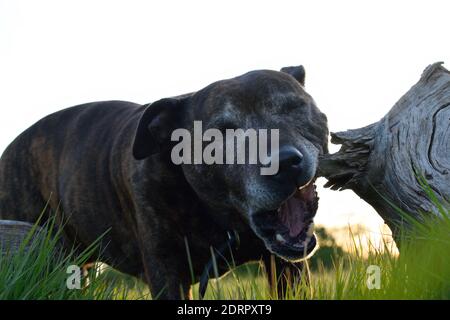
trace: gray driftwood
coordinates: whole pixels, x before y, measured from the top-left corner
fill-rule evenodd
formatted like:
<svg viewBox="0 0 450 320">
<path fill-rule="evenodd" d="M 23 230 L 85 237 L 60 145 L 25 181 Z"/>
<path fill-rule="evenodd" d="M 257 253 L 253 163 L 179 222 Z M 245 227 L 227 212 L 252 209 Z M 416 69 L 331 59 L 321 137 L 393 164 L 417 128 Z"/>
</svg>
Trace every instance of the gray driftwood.
<svg viewBox="0 0 450 320">
<path fill-rule="evenodd" d="M 21 244 L 26 238 L 33 226 L 32 224 L 25 222 L 9 220 L 0 220 L 0 256 L 7 253 L 12 254 L 17 252 Z M 37 235 L 43 230 L 39 228 L 32 234 Z"/>
<path fill-rule="evenodd" d="M 418 180 L 418 175 L 422 175 L 434 191 L 441 203 L 450 198 L 450 73 L 439 62 L 427 67 L 419 80 L 394 106 L 381 120 L 363 128 L 330 134 L 332 143 L 342 145 L 337 153 L 324 156 L 320 161 L 320 175 L 328 179 L 326 186 L 334 190 L 351 189 L 377 211 L 396 235 L 396 225 L 402 221 L 401 215 L 384 198 L 388 198 L 394 204 L 410 214 L 420 218 L 422 214 L 432 214 L 439 215 L 439 211 L 426 195 Z"/>
</svg>

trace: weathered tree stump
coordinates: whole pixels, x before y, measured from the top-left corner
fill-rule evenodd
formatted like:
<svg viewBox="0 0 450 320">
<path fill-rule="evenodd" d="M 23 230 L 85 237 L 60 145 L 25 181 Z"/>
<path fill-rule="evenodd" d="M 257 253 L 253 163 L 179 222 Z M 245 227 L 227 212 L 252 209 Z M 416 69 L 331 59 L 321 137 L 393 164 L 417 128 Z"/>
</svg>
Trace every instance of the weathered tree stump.
<svg viewBox="0 0 450 320">
<path fill-rule="evenodd" d="M 329 180 L 325 186 L 335 190 L 351 189 L 377 211 L 394 233 L 394 237 L 398 236 L 397 225 L 403 221 L 402 216 L 386 199 L 399 208 L 419 219 L 424 215 L 439 215 L 439 211 L 435 204 L 429 199 L 420 184 L 420 176 L 424 177 L 442 204 L 450 198 L 450 72 L 443 67 L 441 63 L 436 63 L 427 67 L 419 80 L 394 106 L 381 120 L 363 128 L 331 134 L 331 142 L 342 145 L 338 153 L 326 155 L 320 160 L 319 174 Z"/>
<path fill-rule="evenodd" d="M 7 254 L 12 254 L 17 253 L 19 249 L 24 240 L 26 239 L 33 227 L 33 224 L 25 222 L 9 220 L 0 220 L 0 256 Z M 31 240 L 35 238 L 42 230 L 41 228 L 37 227 L 35 231 Z M 30 240 L 29 245 L 25 246 L 25 251 L 30 246 L 31 242 Z"/>
</svg>

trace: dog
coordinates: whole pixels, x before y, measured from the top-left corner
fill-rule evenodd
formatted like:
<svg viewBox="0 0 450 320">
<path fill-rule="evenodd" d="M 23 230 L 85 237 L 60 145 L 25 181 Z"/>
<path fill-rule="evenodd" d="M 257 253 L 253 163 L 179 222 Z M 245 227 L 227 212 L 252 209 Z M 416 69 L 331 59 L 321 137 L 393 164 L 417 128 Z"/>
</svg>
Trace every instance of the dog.
<svg viewBox="0 0 450 320">
<path fill-rule="evenodd" d="M 327 152 L 328 134 L 327 119 L 304 88 L 305 72 L 302 66 L 284 68 L 280 71 L 256 70 L 231 79 L 216 82 L 196 92 L 163 99 L 144 105 L 121 101 L 93 102 L 65 109 L 43 118 L 18 136 L 5 150 L 0 161 L 0 218 L 35 222 L 46 207 L 46 215 L 63 212 L 65 219 L 63 236 L 66 244 L 83 250 L 101 236 L 101 260 L 122 272 L 144 279 L 149 286 L 152 296 L 161 299 L 189 298 L 192 279 L 199 280 L 214 250 L 230 242 L 230 233 L 239 236 L 239 246 L 232 252 L 235 265 L 262 259 L 267 266 L 274 254 L 279 273 L 295 266 L 316 247 L 317 241 L 312 232 L 313 219 L 319 203 L 314 184 L 319 156 Z M 194 121 L 201 121 L 204 128 L 215 128 L 221 132 L 233 128 L 277 129 L 279 133 L 279 150 L 271 152 L 270 157 L 278 156 L 279 171 L 272 175 L 260 175 L 261 164 L 174 164 L 170 154 L 176 143 L 171 137 L 172 132 L 180 127 L 192 133 Z M 220 275 L 229 269 L 229 264 L 217 259 Z"/>
</svg>

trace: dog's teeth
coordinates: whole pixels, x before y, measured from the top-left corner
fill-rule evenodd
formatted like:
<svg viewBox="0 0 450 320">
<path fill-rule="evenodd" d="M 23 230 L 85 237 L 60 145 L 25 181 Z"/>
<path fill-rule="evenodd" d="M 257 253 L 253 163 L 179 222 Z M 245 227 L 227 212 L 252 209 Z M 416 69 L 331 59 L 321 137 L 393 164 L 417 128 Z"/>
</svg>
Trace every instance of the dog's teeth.
<svg viewBox="0 0 450 320">
<path fill-rule="evenodd" d="M 308 238 L 312 237 L 314 230 L 314 223 L 311 223 L 308 228 L 307 232 L 307 236 Z"/>
<path fill-rule="evenodd" d="M 285 243 L 286 241 L 281 234 L 276 234 L 276 240 L 282 243 Z"/>
<path fill-rule="evenodd" d="M 302 186 L 298 187 L 298 190 L 301 190 L 307 187 L 311 184 L 312 180 L 311 179 L 308 183 Z"/>
</svg>

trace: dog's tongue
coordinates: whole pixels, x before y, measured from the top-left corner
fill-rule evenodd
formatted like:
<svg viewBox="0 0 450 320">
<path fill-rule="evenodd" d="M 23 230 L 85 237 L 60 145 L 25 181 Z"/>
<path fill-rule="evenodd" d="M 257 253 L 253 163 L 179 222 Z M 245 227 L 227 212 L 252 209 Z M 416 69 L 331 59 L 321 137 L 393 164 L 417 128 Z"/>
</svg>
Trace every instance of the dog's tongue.
<svg viewBox="0 0 450 320">
<path fill-rule="evenodd" d="M 312 184 L 304 189 L 299 190 L 292 196 L 282 204 L 279 211 L 279 215 L 282 222 L 289 230 L 289 236 L 294 237 L 298 236 L 305 227 L 305 222 L 304 220 L 307 208 L 307 201 L 310 201 L 314 191 Z"/>
<path fill-rule="evenodd" d="M 298 236 L 305 226 L 303 220 L 303 213 L 305 208 L 303 200 L 298 198 L 294 195 L 284 202 L 280 209 L 280 217 L 282 222 L 289 230 L 289 236 L 294 237 Z"/>
</svg>

